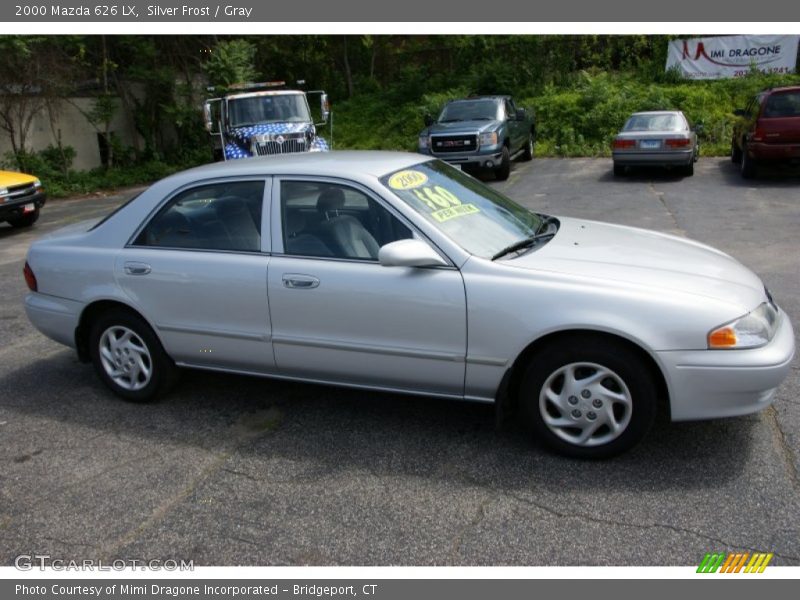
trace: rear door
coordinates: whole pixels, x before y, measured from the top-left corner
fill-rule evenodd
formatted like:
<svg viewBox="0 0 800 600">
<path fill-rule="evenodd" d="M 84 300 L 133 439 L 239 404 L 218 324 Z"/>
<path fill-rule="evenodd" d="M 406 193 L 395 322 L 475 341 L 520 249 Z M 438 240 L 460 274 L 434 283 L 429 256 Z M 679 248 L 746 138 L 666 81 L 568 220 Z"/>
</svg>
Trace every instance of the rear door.
<svg viewBox="0 0 800 600">
<path fill-rule="evenodd" d="M 116 279 L 135 307 L 152 322 L 170 357 L 182 364 L 260 372 L 274 371 L 274 359 L 269 336 L 271 332 L 266 283 L 269 258 L 268 192 L 271 185 L 271 178 L 249 178 L 245 179 L 211 181 L 183 188 L 169 198 L 117 257 L 115 268 Z"/>
<path fill-rule="evenodd" d="M 770 93 L 764 102 L 758 121 L 758 127 L 762 134 L 764 143 L 785 144 L 793 144 L 800 143 L 800 89 L 796 90 L 777 91 Z"/>
</svg>

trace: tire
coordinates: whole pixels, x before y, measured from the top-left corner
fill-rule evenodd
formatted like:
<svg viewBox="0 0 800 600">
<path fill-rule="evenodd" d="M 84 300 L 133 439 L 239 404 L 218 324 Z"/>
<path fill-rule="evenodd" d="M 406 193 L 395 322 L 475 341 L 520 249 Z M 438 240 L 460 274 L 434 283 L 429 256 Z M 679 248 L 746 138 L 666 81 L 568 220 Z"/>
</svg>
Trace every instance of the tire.
<svg viewBox="0 0 800 600">
<path fill-rule="evenodd" d="M 110 310 L 99 315 L 91 326 L 89 338 L 91 360 L 100 379 L 116 394 L 126 400 L 133 402 L 149 402 L 167 393 L 177 381 L 178 370 L 174 363 L 164 350 L 155 334 L 147 323 L 131 311 L 119 308 Z M 127 342 L 121 341 L 127 337 Z M 116 371 L 119 375 L 113 376 Z"/>
<path fill-rule="evenodd" d="M 748 154 L 746 145 L 744 145 L 741 151 L 740 172 L 742 177 L 745 179 L 751 179 L 756 177 L 756 165 L 753 159 Z"/>
<path fill-rule="evenodd" d="M 526 145 L 521 155 L 521 161 L 531 161 L 534 157 L 534 138 L 532 133 L 530 133 Z"/>
<path fill-rule="evenodd" d="M 501 162 L 500 166 L 495 170 L 495 175 L 496 179 L 500 181 L 504 181 L 508 179 L 510 175 L 511 168 L 511 164 L 510 155 L 508 147 L 504 146 L 503 148 Z"/>
<path fill-rule="evenodd" d="M 683 169 L 683 174 L 686 176 L 693 176 L 694 174 L 694 158 L 689 164 L 684 166 Z"/>
<path fill-rule="evenodd" d="M 40 211 L 37 207 L 34 211 L 21 216 L 8 219 L 7 221 L 12 227 L 17 228 L 31 227 L 39 218 Z"/>
<path fill-rule="evenodd" d="M 621 342 L 597 336 L 566 337 L 549 345 L 533 357 L 525 373 L 520 390 L 519 400 L 523 413 L 537 436 L 554 451 L 567 456 L 591 459 L 609 458 L 628 450 L 641 440 L 652 426 L 657 412 L 657 387 L 650 374 L 650 369 L 633 349 Z M 571 374 L 577 380 L 570 390 L 566 388 L 566 374 Z M 601 376 L 598 381 L 587 382 Z"/>
<path fill-rule="evenodd" d="M 615 177 L 621 177 L 625 175 L 626 171 L 625 167 L 621 165 L 615 164 L 613 166 L 613 173 Z"/>
<path fill-rule="evenodd" d="M 735 140 L 731 140 L 731 161 L 735 164 L 740 164 L 742 159 L 742 152 L 740 148 L 736 145 Z"/>
</svg>

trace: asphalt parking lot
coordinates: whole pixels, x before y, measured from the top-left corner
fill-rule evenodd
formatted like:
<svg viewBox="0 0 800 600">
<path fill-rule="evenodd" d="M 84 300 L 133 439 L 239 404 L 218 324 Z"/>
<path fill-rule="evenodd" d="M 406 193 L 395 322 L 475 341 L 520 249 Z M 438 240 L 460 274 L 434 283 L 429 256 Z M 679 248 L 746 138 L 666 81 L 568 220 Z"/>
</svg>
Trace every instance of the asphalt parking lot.
<svg viewBox="0 0 800 600">
<path fill-rule="evenodd" d="M 178 389 L 157 405 L 130 405 L 115 398 L 72 351 L 46 339 L 29 325 L 21 304 L 26 288 L 21 274 L 25 251 L 33 239 L 65 224 L 106 213 L 127 197 L 122 195 L 50 202 L 33 230 L 23 231 L 0 226 L 0 564 L 13 564 L 15 555 L 37 553 L 65 559 L 192 559 L 196 565 L 465 565 L 697 565 L 707 551 L 774 551 L 773 565 L 800 565 L 800 374 L 796 362 L 773 407 L 753 416 L 710 422 L 658 423 L 644 443 L 619 459 L 589 463 L 554 456 L 514 426 L 498 432 L 489 406 L 186 371 Z M 614 180 L 609 159 L 537 160 L 516 165 L 508 182 L 491 183 L 525 205 L 544 212 L 610 221 L 684 235 L 719 247 L 758 272 L 798 328 L 800 321 L 800 176 L 780 169 L 745 183 L 727 159 L 702 159 L 690 179 L 653 170 Z"/>
</svg>

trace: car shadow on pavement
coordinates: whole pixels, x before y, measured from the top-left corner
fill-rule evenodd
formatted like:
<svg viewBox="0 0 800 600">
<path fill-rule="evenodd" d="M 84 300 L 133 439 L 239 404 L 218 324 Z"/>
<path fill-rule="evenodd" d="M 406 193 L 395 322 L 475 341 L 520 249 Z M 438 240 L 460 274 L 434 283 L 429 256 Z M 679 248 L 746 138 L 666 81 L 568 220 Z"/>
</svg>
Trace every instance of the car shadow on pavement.
<svg viewBox="0 0 800 600">
<path fill-rule="evenodd" d="M 731 186 L 749 188 L 792 188 L 800 186 L 800 166 L 794 165 L 764 165 L 758 167 L 757 176 L 751 179 L 744 179 L 741 175 L 738 165 L 729 160 L 717 162 L 717 166 L 725 183 Z"/>
<path fill-rule="evenodd" d="M 597 180 L 601 182 L 634 183 L 640 184 L 652 181 L 654 183 L 679 181 L 690 178 L 679 170 L 674 168 L 652 167 L 641 167 L 629 168 L 624 175 L 618 176 L 614 175 L 611 162 L 609 161 L 608 166 L 608 170 L 604 170 Z"/>
<path fill-rule="evenodd" d="M 512 494 L 517 492 L 558 493 L 573 491 L 645 491 L 718 488 L 740 476 L 759 430 L 760 416 L 681 424 L 658 423 L 640 445 L 619 458 L 603 461 L 574 460 L 555 455 L 541 446 L 519 425 L 496 430 L 493 406 L 314 385 L 185 370 L 180 385 L 162 401 L 148 405 L 122 402 L 102 385 L 90 366 L 82 364 L 67 350 L 33 361 L 0 377 L 0 404 L 6 432 L 36 421 L 38 431 L 49 431 L 48 439 L 24 438 L 27 448 L 0 447 L 15 462 L 26 460 L 46 461 L 54 439 L 73 439 L 77 455 L 105 453 L 103 445 L 111 443 L 105 434 L 124 437 L 137 451 L 166 445 L 191 446 L 200 451 L 240 454 L 258 463 L 279 459 L 313 466 L 312 471 L 328 477 L 362 471 L 374 476 L 434 478 L 442 483 L 476 485 Z"/>
</svg>

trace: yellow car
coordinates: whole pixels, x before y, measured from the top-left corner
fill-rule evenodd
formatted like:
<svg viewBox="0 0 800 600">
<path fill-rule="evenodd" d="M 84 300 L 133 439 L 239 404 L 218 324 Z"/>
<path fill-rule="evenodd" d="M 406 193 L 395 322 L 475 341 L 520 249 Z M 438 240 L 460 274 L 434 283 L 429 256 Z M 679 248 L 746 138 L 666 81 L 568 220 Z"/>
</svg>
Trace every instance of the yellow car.
<svg viewBox="0 0 800 600">
<path fill-rule="evenodd" d="M 13 227 L 27 227 L 33 225 L 39 217 L 40 208 L 46 203 L 46 196 L 39 179 L 31 175 L 8 171 L 0 171 L 0 222 L 6 221 Z"/>
</svg>

